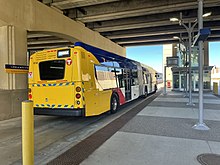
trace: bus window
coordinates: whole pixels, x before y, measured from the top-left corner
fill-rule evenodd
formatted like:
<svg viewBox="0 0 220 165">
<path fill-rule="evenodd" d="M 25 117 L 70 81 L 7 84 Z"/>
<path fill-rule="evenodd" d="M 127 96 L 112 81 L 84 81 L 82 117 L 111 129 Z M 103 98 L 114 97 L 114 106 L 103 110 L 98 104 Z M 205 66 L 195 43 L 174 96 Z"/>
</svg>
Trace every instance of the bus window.
<svg viewBox="0 0 220 165">
<path fill-rule="evenodd" d="M 123 78 L 122 69 L 116 68 L 114 68 L 114 70 L 117 82 L 117 87 L 122 88 L 125 86 L 124 83 Z"/>
<path fill-rule="evenodd" d="M 43 80 L 53 80 L 64 79 L 65 67 L 65 60 L 52 60 L 50 61 L 44 61 L 39 63 L 40 79 Z"/>
<path fill-rule="evenodd" d="M 144 75 L 146 76 L 146 84 L 149 84 L 149 75 L 148 74 Z"/>
<path fill-rule="evenodd" d="M 95 66 L 95 68 L 97 80 L 100 86 L 104 89 L 116 88 L 117 86 L 116 82 L 115 73 L 111 71 L 115 69 L 113 68 L 111 68 L 103 66 Z"/>
<path fill-rule="evenodd" d="M 136 70 L 132 70 L 132 74 L 131 81 L 132 81 L 131 86 L 139 85 L 138 80 L 138 71 Z"/>
<path fill-rule="evenodd" d="M 147 81 L 146 78 L 147 80 L 146 75 L 143 71 L 142 73 L 143 79 L 143 84 L 147 84 Z"/>
</svg>

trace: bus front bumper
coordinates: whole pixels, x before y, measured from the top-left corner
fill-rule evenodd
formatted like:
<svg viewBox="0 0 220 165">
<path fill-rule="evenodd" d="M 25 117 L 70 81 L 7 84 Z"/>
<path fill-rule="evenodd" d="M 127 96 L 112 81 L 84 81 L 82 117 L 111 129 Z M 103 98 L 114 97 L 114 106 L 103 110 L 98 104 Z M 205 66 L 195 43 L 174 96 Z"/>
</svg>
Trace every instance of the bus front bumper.
<svg viewBox="0 0 220 165">
<path fill-rule="evenodd" d="M 56 108 L 57 109 L 52 108 L 54 109 L 50 108 L 38 108 L 34 107 L 34 115 L 43 115 L 58 116 L 85 116 L 85 109 L 62 109 Z"/>
</svg>

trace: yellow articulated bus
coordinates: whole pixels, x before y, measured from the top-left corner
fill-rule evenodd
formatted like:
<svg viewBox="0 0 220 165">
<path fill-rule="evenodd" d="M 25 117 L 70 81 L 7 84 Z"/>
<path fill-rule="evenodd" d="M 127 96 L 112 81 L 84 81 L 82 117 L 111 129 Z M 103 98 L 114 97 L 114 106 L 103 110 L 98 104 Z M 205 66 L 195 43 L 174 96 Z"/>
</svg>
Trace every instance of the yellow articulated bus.
<svg viewBox="0 0 220 165">
<path fill-rule="evenodd" d="M 144 65 L 140 64 L 140 63 L 100 49 L 80 42 L 76 42 L 74 47 L 70 48 L 61 48 L 41 51 L 31 55 L 28 76 L 29 91 L 28 95 L 30 100 L 33 100 L 34 106 L 34 112 L 37 116 L 38 114 L 47 115 L 74 116 L 92 116 L 101 114 L 110 110 L 111 113 L 115 113 L 120 105 L 122 105 L 141 96 L 145 96 L 157 90 L 157 86 L 155 78 L 156 72 Z"/>
</svg>

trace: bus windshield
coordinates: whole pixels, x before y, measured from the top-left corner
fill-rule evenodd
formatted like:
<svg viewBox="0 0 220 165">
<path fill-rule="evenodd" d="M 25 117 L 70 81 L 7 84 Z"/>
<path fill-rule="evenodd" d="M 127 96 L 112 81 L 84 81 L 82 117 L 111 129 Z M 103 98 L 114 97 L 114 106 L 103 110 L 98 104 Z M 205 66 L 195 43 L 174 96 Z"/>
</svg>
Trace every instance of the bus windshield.
<svg viewBox="0 0 220 165">
<path fill-rule="evenodd" d="M 65 60 L 53 60 L 49 61 L 44 61 L 39 63 L 40 79 L 43 80 L 53 80 L 62 79 L 64 78 L 65 68 Z"/>
</svg>

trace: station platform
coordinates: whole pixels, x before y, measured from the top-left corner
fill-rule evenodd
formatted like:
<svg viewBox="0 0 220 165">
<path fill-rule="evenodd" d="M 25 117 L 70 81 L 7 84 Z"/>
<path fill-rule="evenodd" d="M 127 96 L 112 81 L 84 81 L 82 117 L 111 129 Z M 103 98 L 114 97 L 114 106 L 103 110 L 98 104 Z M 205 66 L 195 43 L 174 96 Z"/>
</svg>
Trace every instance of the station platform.
<svg viewBox="0 0 220 165">
<path fill-rule="evenodd" d="M 211 93 L 204 93 L 204 121 L 211 130 L 205 131 L 201 131 L 193 129 L 192 126 L 198 123 L 198 93 L 193 93 L 193 101 L 196 105 L 193 107 L 187 106 L 188 98 L 184 98 L 182 92 L 176 92 L 168 91 L 167 96 L 159 93 L 148 98 L 149 102 L 148 104 L 146 100 L 142 101 L 145 107 L 139 107 L 135 108 L 136 113 L 133 110 L 128 112 L 133 114 L 122 116 L 112 123 L 108 125 L 78 144 L 49 163 L 47 164 L 76 164 L 80 163 L 82 165 L 132 165 L 136 164 L 153 165 L 200 165 L 197 156 L 201 154 L 206 154 L 210 157 L 204 157 L 200 161 L 209 165 L 219 165 L 220 161 L 219 156 L 214 154 L 220 154 L 220 99 Z M 110 132 L 111 135 L 106 135 Z"/>
</svg>

